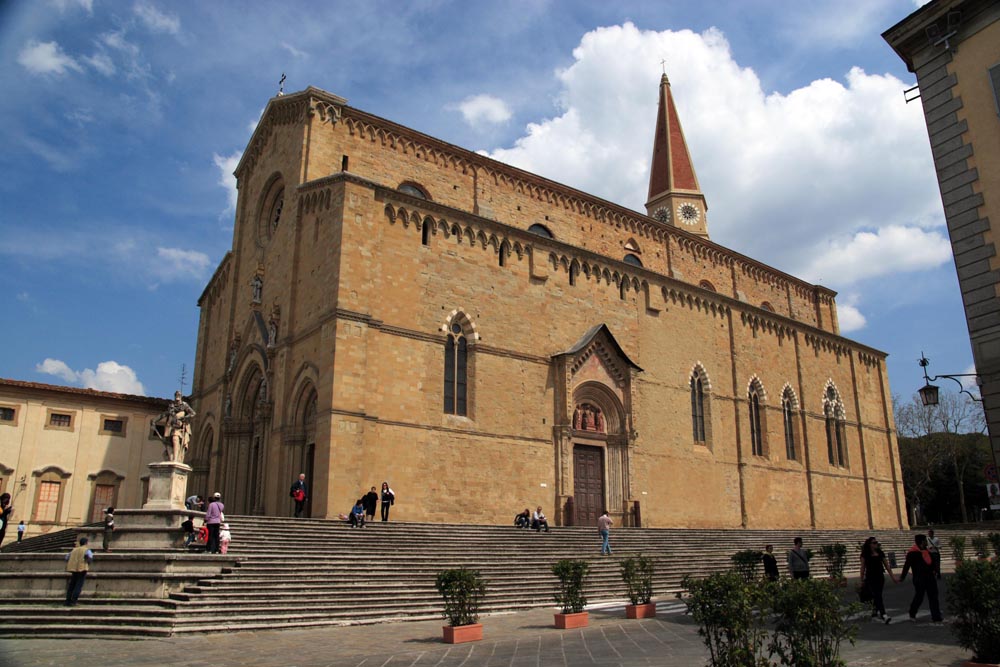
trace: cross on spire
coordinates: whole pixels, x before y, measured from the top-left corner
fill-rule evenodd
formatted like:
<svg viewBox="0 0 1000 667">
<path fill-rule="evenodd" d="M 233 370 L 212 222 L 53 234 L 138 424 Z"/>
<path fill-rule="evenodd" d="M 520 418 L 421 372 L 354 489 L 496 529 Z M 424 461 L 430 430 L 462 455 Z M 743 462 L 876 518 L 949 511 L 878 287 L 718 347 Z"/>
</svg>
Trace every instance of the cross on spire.
<svg viewBox="0 0 1000 667">
<path fill-rule="evenodd" d="M 181 372 L 179 378 L 179 382 L 181 389 L 182 393 L 187 383 L 186 380 L 186 364 L 182 364 Z"/>
<path fill-rule="evenodd" d="M 664 75 L 666 74 L 665 69 L 666 59 L 661 59 L 660 63 L 662 68 L 662 72 Z"/>
<path fill-rule="evenodd" d="M 286 80 L 286 76 L 283 72 L 279 81 L 279 87 L 278 96 L 283 96 L 283 85 Z"/>
</svg>

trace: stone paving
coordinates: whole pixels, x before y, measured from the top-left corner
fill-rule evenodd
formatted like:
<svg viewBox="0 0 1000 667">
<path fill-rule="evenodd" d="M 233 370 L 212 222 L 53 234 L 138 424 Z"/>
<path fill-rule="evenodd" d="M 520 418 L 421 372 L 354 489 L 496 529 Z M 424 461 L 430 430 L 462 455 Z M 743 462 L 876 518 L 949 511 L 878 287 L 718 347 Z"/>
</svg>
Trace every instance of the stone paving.
<svg viewBox="0 0 1000 667">
<path fill-rule="evenodd" d="M 597 666 L 694 666 L 707 664 L 707 650 L 679 600 L 659 602 L 657 619 L 625 620 L 622 606 L 591 609 L 588 629 L 564 631 L 553 629 L 551 608 L 484 617 L 485 641 L 451 646 L 441 643 L 441 621 L 434 621 L 257 632 L 185 635 L 162 639 L 121 640 L 86 638 L 64 639 L 0 639 L 0 667 L 113 667 L 137 665 L 177 665 L 213 667 L 244 664 L 265 667 L 534 667 L 590 665 Z M 909 581 L 902 585 L 887 584 L 886 604 L 895 621 L 887 626 L 862 620 L 857 645 L 843 647 L 842 655 L 849 665 L 957 666 L 970 656 L 956 645 L 948 625 L 932 624 L 925 604 L 916 622 L 908 621 L 906 611 L 912 589 Z"/>
</svg>

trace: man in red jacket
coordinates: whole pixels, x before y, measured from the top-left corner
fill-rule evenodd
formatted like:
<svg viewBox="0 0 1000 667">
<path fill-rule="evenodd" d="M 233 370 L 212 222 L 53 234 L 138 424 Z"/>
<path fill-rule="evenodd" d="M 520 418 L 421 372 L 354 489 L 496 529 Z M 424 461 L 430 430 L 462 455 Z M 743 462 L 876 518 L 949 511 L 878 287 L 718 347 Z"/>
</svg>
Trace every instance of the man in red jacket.
<svg viewBox="0 0 1000 667">
<path fill-rule="evenodd" d="M 927 548 L 928 544 L 926 535 L 918 534 L 915 538 L 915 543 L 907 553 L 899 581 L 902 582 L 906 577 L 908 572 L 912 570 L 913 574 L 914 595 L 909 610 L 909 617 L 914 621 L 926 592 L 933 622 L 938 623 L 943 621 L 939 605 L 938 592 L 932 557 Z"/>
</svg>

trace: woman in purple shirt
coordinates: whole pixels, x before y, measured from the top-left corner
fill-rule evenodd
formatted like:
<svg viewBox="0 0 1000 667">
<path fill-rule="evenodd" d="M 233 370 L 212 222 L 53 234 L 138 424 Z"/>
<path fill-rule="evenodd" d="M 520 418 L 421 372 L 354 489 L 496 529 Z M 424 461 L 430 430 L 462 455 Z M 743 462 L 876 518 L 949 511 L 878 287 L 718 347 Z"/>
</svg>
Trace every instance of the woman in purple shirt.
<svg viewBox="0 0 1000 667">
<path fill-rule="evenodd" d="M 206 511 L 204 520 L 208 530 L 208 539 L 206 549 L 208 553 L 221 553 L 219 534 L 220 536 L 220 526 L 223 520 L 224 505 L 222 501 L 221 493 L 216 492 Z"/>
</svg>

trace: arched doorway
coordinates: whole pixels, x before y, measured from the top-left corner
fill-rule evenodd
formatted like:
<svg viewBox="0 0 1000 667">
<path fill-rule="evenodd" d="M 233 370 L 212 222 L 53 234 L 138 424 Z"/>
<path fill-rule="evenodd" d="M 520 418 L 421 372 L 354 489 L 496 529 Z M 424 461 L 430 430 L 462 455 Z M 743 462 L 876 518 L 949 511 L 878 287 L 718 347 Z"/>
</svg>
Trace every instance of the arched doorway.
<svg viewBox="0 0 1000 667">
<path fill-rule="evenodd" d="M 307 383 L 299 393 L 293 418 L 293 429 L 286 441 L 287 446 L 285 459 L 288 470 L 287 480 L 295 480 L 300 473 L 306 475 L 306 483 L 312 497 L 314 477 L 314 466 L 316 438 L 317 393 L 312 384 Z M 312 499 L 306 504 L 303 516 L 308 517 L 312 516 Z M 293 512 L 289 504 L 289 515 Z"/>
<path fill-rule="evenodd" d="M 269 410 L 267 381 L 259 366 L 253 363 L 245 372 L 243 381 L 239 385 L 234 416 L 227 430 L 223 486 L 224 500 L 228 510 L 233 513 L 262 514 L 264 510 L 263 495 L 264 453 L 266 445 L 266 434 L 270 414 Z"/>
<path fill-rule="evenodd" d="M 574 390 L 574 408 L 572 421 L 574 525 L 593 525 L 604 509 L 615 515 L 626 510 L 626 502 L 629 498 L 628 440 L 623 428 L 624 421 L 621 403 L 610 389 L 599 383 L 587 381 Z"/>
</svg>

